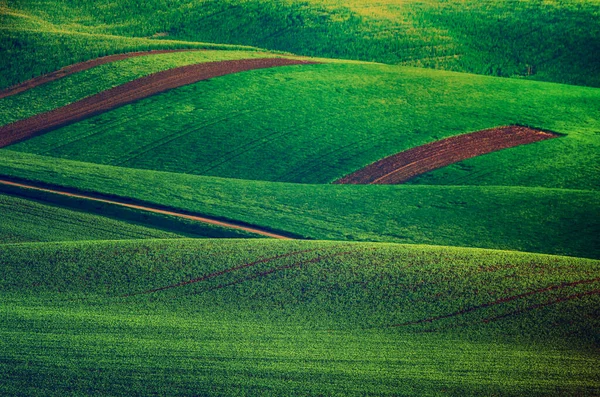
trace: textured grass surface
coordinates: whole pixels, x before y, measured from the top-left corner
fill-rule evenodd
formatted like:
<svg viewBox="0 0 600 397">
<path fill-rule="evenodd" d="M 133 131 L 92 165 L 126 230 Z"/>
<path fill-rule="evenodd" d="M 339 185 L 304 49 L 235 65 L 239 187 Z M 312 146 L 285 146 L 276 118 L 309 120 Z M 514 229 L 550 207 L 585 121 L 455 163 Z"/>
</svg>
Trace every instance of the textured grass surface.
<svg viewBox="0 0 600 397">
<path fill-rule="evenodd" d="M 506 150 L 497 154 L 481 157 L 476 168 L 463 168 L 472 173 L 488 172 L 487 185 L 532 186 L 578 189 L 597 189 L 600 184 L 598 168 L 600 147 L 600 90 L 596 89 L 381 65 L 364 65 L 336 63 L 247 72 L 186 86 L 89 119 L 13 146 L 10 149 L 104 164 L 235 178 L 310 183 L 328 183 L 389 155 L 446 137 L 504 125 L 522 124 L 567 134 L 562 138 Z M 12 107 L 5 106 L 5 113 L 13 115 Z"/>
<path fill-rule="evenodd" d="M 171 238 L 178 237 L 177 234 L 99 216 L 57 207 L 21 198 L 0 194 L 0 243 L 11 243 L 35 241 L 62 241 L 85 240 L 130 239 L 151 238 Z"/>
<path fill-rule="evenodd" d="M 316 239 L 386 241 L 495 248 L 562 254 L 598 258 L 599 200 L 597 191 L 517 187 L 405 186 L 309 185 L 236 180 L 106 166 L 26 154 L 3 149 L 0 174 L 9 175 L 89 191 L 128 197 L 161 205 L 239 221 Z"/>
<path fill-rule="evenodd" d="M 577 395 L 597 393 L 597 318 L 599 272 L 598 261 L 517 253 L 436 247 L 324 242 L 230 241 L 181 240 L 23 244 L 0 246 L 4 254 L 0 260 L 2 305 L 0 369 L 7 375 L 0 388 L 6 394 L 50 395 L 87 394 L 231 395 L 234 391 L 241 395 L 425 395 L 447 393 L 454 395 Z M 389 325 L 460 312 L 470 308 L 477 308 L 461 314 L 404 327 Z M 168 289 L 134 295 L 130 294 L 171 285 Z M 203 277 L 201 281 L 179 285 Z"/>
<path fill-rule="evenodd" d="M 180 53 L 149 55 L 110 63 L 98 66 L 86 71 L 80 72 L 10 97 L 0 99 L 0 124 L 3 125 L 60 107 L 144 76 L 161 71 L 174 68 L 198 63 L 251 58 L 261 58 L 268 57 L 268 54 L 252 51 L 220 51 L 206 50 Z"/>
<path fill-rule="evenodd" d="M 263 0 L 241 1 L 236 0 L 195 2 L 184 0 L 169 2 L 150 1 L 140 4 L 131 0 L 116 2 L 104 0 L 91 3 L 44 1 L 35 3 L 10 0 L 2 10 L 4 27 L 7 32 L 1 46 L 20 59 L 20 63 L 5 61 L 1 70 L 12 69 L 5 80 L 14 81 L 30 71 L 52 68 L 76 57 L 93 57 L 94 53 L 119 51 L 119 47 L 145 47 L 186 46 L 181 42 L 164 42 L 171 39 L 250 45 L 307 55 L 397 63 L 503 76 L 512 76 L 586 85 L 599 86 L 598 75 L 600 26 L 597 22 L 600 11 L 597 1 L 458 1 L 356 1 L 322 0 L 269 2 Z M 42 51 L 43 57 L 29 56 L 32 48 Z M 37 48 L 41 40 L 46 48 Z"/>
</svg>

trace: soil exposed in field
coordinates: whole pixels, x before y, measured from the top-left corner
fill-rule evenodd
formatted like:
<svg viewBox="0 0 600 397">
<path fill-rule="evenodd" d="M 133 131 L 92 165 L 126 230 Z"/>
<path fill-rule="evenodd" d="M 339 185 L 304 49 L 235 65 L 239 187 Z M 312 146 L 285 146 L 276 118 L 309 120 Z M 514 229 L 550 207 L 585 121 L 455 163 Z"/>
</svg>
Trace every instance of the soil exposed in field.
<svg viewBox="0 0 600 397">
<path fill-rule="evenodd" d="M 211 78 L 244 71 L 281 66 L 305 64 L 315 64 L 316 62 L 300 60 L 279 58 L 260 58 L 256 59 L 233 60 L 195 64 L 167 70 L 143 77 L 51 111 L 44 113 L 0 127 L 0 148 L 84 119 L 168 90 Z"/>
<path fill-rule="evenodd" d="M 199 51 L 195 49 L 179 49 L 175 50 L 155 50 L 118 54 L 106 56 L 67 66 L 54 72 L 39 76 L 13 86 L 0 90 L 0 99 L 17 94 L 38 86 L 67 76 L 76 73 L 87 70 L 100 65 L 130 58 L 144 56 L 159 54 L 180 52 Z"/>
<path fill-rule="evenodd" d="M 382 159 L 340 179 L 332 182 L 336 184 L 400 184 L 418 175 L 467 159 L 500 150 L 539 141 L 558 137 L 560 135 L 522 126 L 513 125 L 488 129 L 466 134 L 451 137 L 410 149 Z"/>
</svg>

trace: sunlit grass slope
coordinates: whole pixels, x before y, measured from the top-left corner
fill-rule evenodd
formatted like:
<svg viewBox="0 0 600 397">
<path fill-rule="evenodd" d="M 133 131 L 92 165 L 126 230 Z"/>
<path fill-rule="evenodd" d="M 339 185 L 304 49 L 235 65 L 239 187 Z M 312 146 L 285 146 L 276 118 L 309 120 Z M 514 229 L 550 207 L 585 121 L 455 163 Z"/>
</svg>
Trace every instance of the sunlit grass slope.
<svg viewBox="0 0 600 397">
<path fill-rule="evenodd" d="M 263 58 L 275 55 L 254 51 L 225 51 L 204 50 L 200 51 L 183 52 L 142 56 L 109 63 L 50 82 L 18 94 L 0 99 L 0 125 L 6 124 L 57 108 L 147 75 L 169 69 L 198 63 L 251 58 Z"/>
<path fill-rule="evenodd" d="M 558 132 L 567 136 L 513 149 L 477 160 L 490 172 L 487 185 L 537 186 L 556 188 L 597 189 L 600 184 L 598 168 L 600 148 L 600 89 L 536 82 L 522 81 L 394 66 L 366 64 L 325 63 L 317 65 L 302 65 L 246 72 L 201 82 L 146 99 L 12 146 L 10 150 L 15 150 L 104 164 L 243 179 L 312 183 L 328 183 L 389 155 L 446 137 L 504 125 L 521 124 Z M 14 114 L 10 103 L 0 103 L 6 114 Z M 124 73 L 131 73 L 131 64 L 123 64 Z M 28 96 L 24 94 L 13 101 L 24 101 Z"/>
<path fill-rule="evenodd" d="M 125 197 L 226 219 L 230 219 L 315 239 L 383 241 L 509 249 L 587 257 L 600 257 L 598 241 L 600 198 L 597 191 L 522 187 L 430 186 L 407 186 L 313 185 L 237 180 L 107 166 L 21 153 L 2 149 L 1 153 L 0 174 L 7 175 L 94 192 Z"/>
<path fill-rule="evenodd" d="M 118 47 L 165 46 L 185 46 L 180 42 L 163 42 L 172 39 L 219 43 L 243 44 L 307 55 L 395 63 L 501 76 L 511 76 L 586 85 L 599 86 L 600 23 L 600 6 L 597 1 L 570 1 L 550 0 L 501 1 L 453 0 L 448 1 L 302 0 L 271 1 L 261 0 L 194 1 L 190 0 L 140 2 L 103 0 L 91 2 L 46 0 L 35 2 L 8 0 L 3 10 L 6 33 L 2 46 L 23 59 L 22 68 L 14 67 L 7 80 L 19 79 L 24 70 L 31 70 L 37 58 L 27 55 L 42 39 L 48 46 L 38 49 L 43 55 L 34 71 L 60 64 L 65 58 L 90 57 L 95 53 L 119 51 Z M 97 41 L 82 35 L 94 35 Z"/>
<path fill-rule="evenodd" d="M 324 242 L 221 240 L 183 240 L 87 242 L 2 245 L 0 292 L 2 299 L 0 323 L 1 369 L 6 376 L 0 386 L 1 392 L 34 395 L 96 394 L 109 395 L 155 394 L 162 395 L 311 395 L 427 395 L 445 393 L 453 395 L 594 395 L 600 387 L 596 376 L 600 271 L 598 261 L 510 252 L 385 244 Z"/>
</svg>

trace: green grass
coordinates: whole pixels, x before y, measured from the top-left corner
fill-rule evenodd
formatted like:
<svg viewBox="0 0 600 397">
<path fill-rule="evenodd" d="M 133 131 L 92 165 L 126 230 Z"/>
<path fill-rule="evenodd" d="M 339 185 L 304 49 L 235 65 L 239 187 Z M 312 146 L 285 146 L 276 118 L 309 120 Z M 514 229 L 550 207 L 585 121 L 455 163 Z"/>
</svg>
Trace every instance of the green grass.
<svg viewBox="0 0 600 397">
<path fill-rule="evenodd" d="M 207 50 L 190 52 L 151 55 L 127 59 L 106 64 L 56 80 L 28 90 L 22 93 L 0 99 L 0 125 L 6 124 L 57 108 L 147 75 L 169 69 L 199 63 L 239 59 L 268 57 L 273 55 L 255 51 L 219 51 Z"/>
<path fill-rule="evenodd" d="M 598 64 L 600 26 L 597 22 L 600 12 L 598 1 L 541 1 L 535 0 L 482 2 L 474 0 L 426 1 L 363 1 L 315 0 L 270 2 L 263 0 L 241 1 L 237 0 L 196 2 L 183 0 L 169 2 L 151 1 L 140 4 L 131 0 L 117 2 L 105 0 L 88 3 L 71 0 L 62 2 L 47 0 L 33 3 L 17 0 L 8 0 L 3 11 L 3 24 L 8 31 L 1 47 L 21 58 L 21 64 L 6 61 L 0 70 L 11 70 L 4 80 L 13 82 L 23 77 L 27 70 L 48 71 L 69 60 L 92 57 L 97 53 L 115 52 L 134 47 L 185 46 L 185 41 L 240 44 L 307 55 L 372 61 L 438 68 L 457 71 L 535 79 L 600 87 Z M 30 56 L 33 48 L 42 56 Z M 39 48 L 40 41 L 45 43 L 47 48 Z M 90 39 L 81 35 L 92 35 Z"/>
<path fill-rule="evenodd" d="M 246 72 L 201 82 L 146 99 L 12 146 L 14 150 L 111 165 L 245 179 L 309 183 L 328 183 L 388 155 L 449 136 L 508 124 L 522 124 L 564 133 L 564 137 L 504 151 L 495 155 L 482 157 L 478 168 L 491 169 L 486 185 L 531 186 L 577 189 L 597 189 L 600 184 L 598 168 L 600 145 L 600 93 L 598 89 L 537 82 L 513 80 L 393 66 L 337 63 L 329 64 L 293 66 Z M 0 102 L 7 114 L 15 114 L 11 107 Z M 128 64 L 123 64 L 124 74 L 130 70 Z"/>
<path fill-rule="evenodd" d="M 7 243 L 57 241 L 127 239 L 154 238 L 171 238 L 180 237 L 175 233 L 154 229 L 150 227 L 135 224 L 53 206 L 26 199 L 0 194 L 0 239 L 0 243 Z"/>
<path fill-rule="evenodd" d="M 432 186 L 409 186 L 311 185 L 254 181 L 245 181 L 107 166 L 39 156 L 2 149 L 1 174 L 94 192 L 120 196 L 226 219 L 230 219 L 315 239 L 381 241 L 509 249 L 587 257 L 600 257 L 598 238 L 599 193 L 595 191 L 520 187 Z"/>
<path fill-rule="evenodd" d="M 510 252 L 385 244 L 256 240 L 182 240 L 87 242 L 3 245 L 0 260 L 2 301 L 0 321 L 1 371 L 6 375 L 0 389 L 4 394 L 49 395 L 101 394 L 106 395 L 298 395 L 522 395 L 592 395 L 598 392 L 597 317 L 599 261 Z M 130 297 L 122 296 L 175 284 L 221 271 L 200 282 Z M 390 325 L 456 313 L 470 308 L 466 313 L 405 327 Z"/>
</svg>

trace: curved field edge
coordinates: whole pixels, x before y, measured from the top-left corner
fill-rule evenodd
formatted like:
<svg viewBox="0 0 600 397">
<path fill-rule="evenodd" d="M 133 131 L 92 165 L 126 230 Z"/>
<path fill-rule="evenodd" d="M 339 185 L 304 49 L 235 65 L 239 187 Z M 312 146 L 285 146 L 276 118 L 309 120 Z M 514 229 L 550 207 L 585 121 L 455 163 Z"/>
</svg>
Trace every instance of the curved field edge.
<svg viewBox="0 0 600 397">
<path fill-rule="evenodd" d="M 49 74 L 61 76 L 55 80 L 33 87 L 9 97 L 0 98 L 0 125 L 13 122 L 61 107 L 114 87 L 151 74 L 170 69 L 197 63 L 248 58 L 281 57 L 280 55 L 255 51 L 215 50 L 187 50 L 158 50 L 142 52 L 120 54 L 98 58 L 83 62 L 84 66 L 95 65 L 98 61 L 112 61 L 94 66 L 86 70 L 80 70 L 81 64 L 69 65 L 64 69 L 77 71 L 68 75 L 61 73 L 62 70 Z M 32 80 L 43 79 L 45 75 Z"/>
<path fill-rule="evenodd" d="M 399 184 L 407 181 L 417 176 L 436 169 L 441 168 L 466 159 L 513 147 L 559 137 L 558 134 L 515 125 L 494 128 L 455 136 L 416 147 L 382 159 L 333 182 L 337 184 Z"/>
<path fill-rule="evenodd" d="M 598 239 L 600 202 L 597 191 L 511 187 L 415 186 L 401 185 L 307 185 L 236 180 L 106 166 L 21 153 L 2 149 L 0 153 L 3 161 L 0 165 L 0 175 L 70 188 L 85 192 L 124 197 L 134 200 L 201 214 L 219 219 L 234 220 L 275 230 L 280 230 L 313 239 L 382 241 L 508 249 L 600 258 Z"/>
<path fill-rule="evenodd" d="M 179 67 L 159 72 L 140 78 L 88 97 L 60 108 L 9 124 L 0 127 L 0 147 L 9 145 L 75 122 L 83 120 L 91 116 L 108 111 L 150 96 L 199 81 L 234 73 L 257 69 L 291 65 L 310 64 L 315 62 L 280 58 L 256 58 L 203 63 Z"/>
<path fill-rule="evenodd" d="M 117 220 L 105 217 L 44 204 L 33 200 L 29 200 L 0 193 L 0 240 L 0 244 L 7 243 L 54 241 L 125 239 L 156 238 L 173 238 L 180 237 L 175 233 L 165 231 L 142 225 Z"/>
<path fill-rule="evenodd" d="M 566 134 L 563 138 L 513 148 L 500 156 L 485 156 L 488 169 L 498 169 L 489 178 L 497 180 L 494 185 L 525 186 L 597 190 L 600 172 L 595 173 L 600 141 L 595 131 L 599 128 L 600 90 L 588 88 L 383 65 L 354 65 L 328 62 L 310 66 L 267 69 L 231 75 L 179 88 L 94 117 L 13 146 L 13 150 L 111 165 L 232 178 L 307 183 L 329 183 L 380 159 L 414 147 L 452 136 L 495 126 L 519 124 Z M 488 159 L 511 158 L 499 163 Z"/>
</svg>

